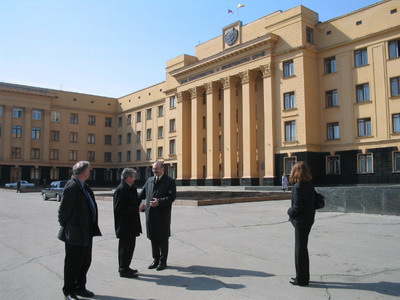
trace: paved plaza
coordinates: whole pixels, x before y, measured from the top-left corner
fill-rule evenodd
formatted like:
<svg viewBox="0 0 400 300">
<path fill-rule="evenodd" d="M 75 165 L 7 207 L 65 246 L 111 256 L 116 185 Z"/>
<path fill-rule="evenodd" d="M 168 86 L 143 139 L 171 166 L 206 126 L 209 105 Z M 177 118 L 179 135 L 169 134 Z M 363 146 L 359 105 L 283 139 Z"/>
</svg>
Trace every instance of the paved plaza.
<svg viewBox="0 0 400 300">
<path fill-rule="evenodd" d="M 136 279 L 119 278 L 117 270 L 117 240 L 114 233 L 112 203 L 108 201 L 98 201 L 99 211 L 99 223 L 103 236 L 94 238 L 93 261 L 88 274 L 88 288 L 96 294 L 95 299 L 113 300 L 142 299 L 302 299 L 310 300 L 315 299 L 394 299 L 400 297 L 400 217 L 362 214 L 326 213 L 317 213 L 315 224 L 311 232 L 309 245 L 311 268 L 311 282 L 309 287 L 290 286 L 289 280 L 294 274 L 294 231 L 285 212 L 291 203 L 287 200 L 273 201 L 197 207 L 193 206 L 174 206 L 172 217 L 172 236 L 170 242 L 169 268 L 161 272 L 147 269 L 152 260 L 150 243 L 144 235 L 138 238 L 132 267 L 139 269 L 140 277 Z M 18 194 L 14 191 L 0 190 L 0 299 L 62 299 L 64 244 L 56 238 L 58 232 L 57 211 L 60 204 L 55 201 L 42 201 L 40 193 L 26 193 Z M 144 214 L 141 222 L 144 229 Z"/>
</svg>

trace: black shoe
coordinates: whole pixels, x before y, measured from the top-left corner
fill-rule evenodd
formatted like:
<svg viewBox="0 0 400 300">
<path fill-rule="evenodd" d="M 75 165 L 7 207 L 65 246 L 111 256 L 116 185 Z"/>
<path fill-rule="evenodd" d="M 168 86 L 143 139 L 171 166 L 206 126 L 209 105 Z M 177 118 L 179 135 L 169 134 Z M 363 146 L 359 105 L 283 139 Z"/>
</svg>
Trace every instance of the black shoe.
<svg viewBox="0 0 400 300">
<path fill-rule="evenodd" d="M 160 263 L 157 268 L 156 270 L 159 271 L 161 271 L 167 268 L 167 264 L 165 263 Z"/>
<path fill-rule="evenodd" d="M 65 295 L 65 300 L 79 300 L 79 298 L 77 298 L 76 294 L 67 294 L 69 295 Z"/>
<path fill-rule="evenodd" d="M 158 267 L 159 263 L 158 261 L 154 261 L 151 265 L 148 266 L 148 269 L 154 269 Z"/>
<path fill-rule="evenodd" d="M 123 272 L 118 272 L 120 273 L 120 277 L 127 278 L 137 278 L 139 275 L 136 273 L 129 271 L 125 271 Z"/>
<path fill-rule="evenodd" d="M 88 290 L 85 288 L 81 289 L 79 289 L 76 291 L 76 295 L 78 295 L 84 297 L 94 297 L 94 293 L 93 292 Z"/>
<path fill-rule="evenodd" d="M 128 271 L 132 273 L 138 273 L 138 271 L 139 270 L 135 269 L 128 268 Z"/>
<path fill-rule="evenodd" d="M 293 285 L 302 286 L 307 286 L 310 284 L 308 283 L 300 283 L 296 280 L 294 280 L 292 281 L 289 282 Z"/>
</svg>

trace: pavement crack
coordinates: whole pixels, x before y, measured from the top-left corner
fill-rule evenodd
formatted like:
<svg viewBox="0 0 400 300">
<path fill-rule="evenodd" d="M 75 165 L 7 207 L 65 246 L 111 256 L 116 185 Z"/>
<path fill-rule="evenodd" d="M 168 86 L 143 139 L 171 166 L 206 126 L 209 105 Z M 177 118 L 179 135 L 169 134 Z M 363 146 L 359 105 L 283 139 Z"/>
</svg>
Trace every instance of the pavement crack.
<svg viewBox="0 0 400 300">
<path fill-rule="evenodd" d="M 205 207 L 206 208 L 203 208 L 206 212 L 214 215 L 220 220 L 226 223 L 232 227 L 235 227 L 235 224 L 231 223 L 228 221 L 219 216 L 218 213 L 217 213 L 214 211 L 212 211 Z"/>
<path fill-rule="evenodd" d="M 178 241 L 184 244 L 194 248 L 203 253 L 203 254 L 207 254 L 209 253 L 205 251 L 199 247 L 194 244 L 192 244 L 183 240 L 178 238 L 175 234 L 172 234 L 172 237 Z"/>
</svg>

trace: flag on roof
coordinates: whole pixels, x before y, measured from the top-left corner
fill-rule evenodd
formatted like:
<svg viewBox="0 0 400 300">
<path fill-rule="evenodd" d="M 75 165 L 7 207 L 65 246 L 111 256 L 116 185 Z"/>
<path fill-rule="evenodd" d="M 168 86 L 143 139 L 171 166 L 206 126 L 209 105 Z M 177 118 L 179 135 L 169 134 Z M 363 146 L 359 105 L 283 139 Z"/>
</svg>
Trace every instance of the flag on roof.
<svg viewBox="0 0 400 300">
<path fill-rule="evenodd" d="M 245 7 L 247 5 L 241 4 L 237 4 L 237 8 Z"/>
<path fill-rule="evenodd" d="M 233 15 L 233 11 L 230 9 L 228 9 L 228 13 L 232 13 Z"/>
</svg>

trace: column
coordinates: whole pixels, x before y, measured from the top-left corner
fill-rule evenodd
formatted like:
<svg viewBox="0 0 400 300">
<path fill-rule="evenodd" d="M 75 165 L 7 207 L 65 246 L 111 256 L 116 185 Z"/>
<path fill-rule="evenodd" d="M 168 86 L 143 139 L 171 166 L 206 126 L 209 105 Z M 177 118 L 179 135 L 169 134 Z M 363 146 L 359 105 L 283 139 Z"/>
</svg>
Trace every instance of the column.
<svg viewBox="0 0 400 300">
<path fill-rule="evenodd" d="M 222 182 L 222 185 L 230 186 L 231 185 L 239 185 L 239 180 L 237 177 L 237 150 L 236 135 L 237 131 L 236 120 L 236 111 L 237 105 L 236 96 L 234 90 L 234 81 L 232 77 L 226 77 L 221 79 L 223 86 L 223 136 L 224 170 L 224 174 Z"/>
<path fill-rule="evenodd" d="M 22 150 L 21 148 L 22 153 L 21 158 L 22 156 L 23 161 L 27 162 L 31 161 L 31 146 L 32 118 L 32 108 L 24 108 L 24 120 L 22 130 L 23 141 L 22 146 Z"/>
<path fill-rule="evenodd" d="M 216 93 L 213 82 L 205 84 L 206 92 L 206 116 L 207 126 L 206 130 L 207 140 L 207 168 L 206 185 L 220 185 L 219 172 L 218 142 L 218 101 Z"/>
<path fill-rule="evenodd" d="M 43 130 L 41 138 L 42 140 L 41 154 L 41 158 L 42 162 L 46 162 L 47 163 L 49 162 L 50 142 L 49 143 L 50 137 L 50 130 L 51 118 L 51 114 L 50 110 L 45 109 L 47 110 L 43 110 L 43 123 L 42 121 L 43 126 Z"/>
<path fill-rule="evenodd" d="M 201 95 L 199 95 L 197 88 L 190 88 L 191 104 L 191 140 L 192 144 L 191 151 L 191 176 L 190 185 L 197 185 L 203 181 L 202 174 L 202 170 L 201 161 L 200 157 L 202 153 L 202 142 L 200 132 L 201 126 L 200 107 L 202 102 Z"/>
<path fill-rule="evenodd" d="M 274 185 L 275 162 L 274 153 L 274 126 L 273 91 L 273 87 L 272 83 L 271 70 L 272 64 L 270 62 L 266 64 L 259 67 L 263 73 L 264 109 L 264 151 L 265 155 L 264 159 L 265 165 L 265 172 L 263 180 L 263 185 Z"/>
<path fill-rule="evenodd" d="M 178 117 L 179 116 L 181 117 L 177 119 L 177 128 L 180 133 L 177 139 L 177 184 L 184 185 L 189 185 L 189 182 L 191 174 L 191 146 L 192 142 L 191 137 L 191 120 L 190 122 L 191 111 L 190 94 L 187 92 L 180 92 L 176 94 L 178 102 L 177 100 Z"/>
<path fill-rule="evenodd" d="M 242 80 L 242 114 L 243 126 L 242 124 L 243 133 L 242 137 L 243 141 L 243 175 L 241 185 L 258 185 L 259 180 L 258 178 L 256 160 L 256 110 L 254 81 L 251 77 L 252 73 L 248 70 L 239 74 Z"/>
<path fill-rule="evenodd" d="M 3 139 L 4 143 L 3 148 L 3 160 L 5 161 L 10 159 L 11 153 L 11 149 L 12 129 L 12 106 L 6 105 L 4 107 L 4 113 L 3 134 Z"/>
</svg>

